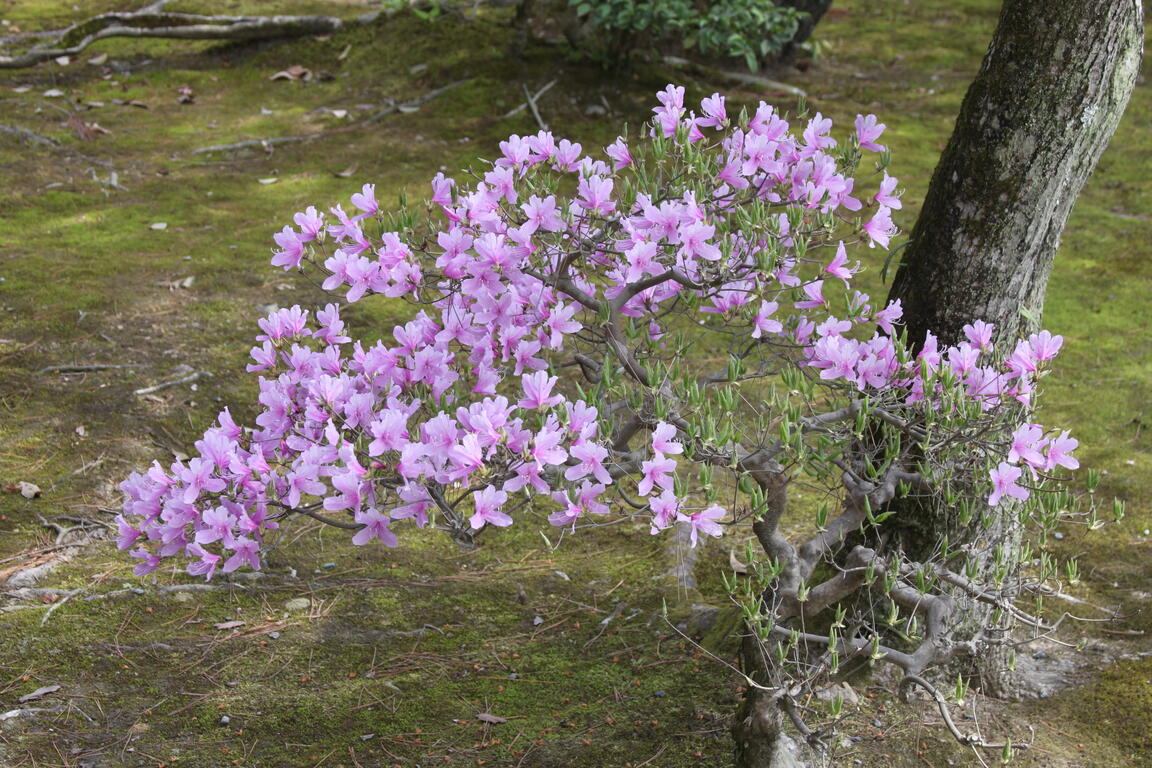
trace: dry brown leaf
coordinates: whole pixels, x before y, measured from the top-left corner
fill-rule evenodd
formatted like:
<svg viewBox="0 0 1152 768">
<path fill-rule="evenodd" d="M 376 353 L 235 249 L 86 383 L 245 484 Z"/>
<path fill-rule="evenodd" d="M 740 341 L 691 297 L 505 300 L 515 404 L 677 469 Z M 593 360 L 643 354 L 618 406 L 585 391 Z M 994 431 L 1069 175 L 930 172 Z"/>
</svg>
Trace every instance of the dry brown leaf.
<svg viewBox="0 0 1152 768">
<path fill-rule="evenodd" d="M 18 481 L 5 487 L 5 491 L 11 493 L 18 493 L 27 499 L 31 499 L 38 498 L 41 494 L 41 489 L 36 485 L 32 483 L 24 481 Z"/>
<path fill-rule="evenodd" d="M 67 122 L 67 126 L 72 129 L 81 140 L 91 140 L 102 134 L 110 134 L 110 131 L 100 126 L 98 123 L 85 121 L 77 115 L 72 115 Z"/>
</svg>

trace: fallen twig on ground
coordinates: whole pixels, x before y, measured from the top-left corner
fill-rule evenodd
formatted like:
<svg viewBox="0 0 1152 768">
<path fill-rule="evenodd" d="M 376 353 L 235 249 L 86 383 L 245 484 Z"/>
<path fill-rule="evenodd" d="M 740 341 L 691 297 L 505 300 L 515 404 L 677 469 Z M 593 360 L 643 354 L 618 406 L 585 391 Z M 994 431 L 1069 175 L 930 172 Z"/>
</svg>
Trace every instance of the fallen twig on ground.
<svg viewBox="0 0 1152 768">
<path fill-rule="evenodd" d="M 5 133 L 31 142 L 49 146 L 59 146 L 60 142 L 54 139 L 40 135 L 30 130 L 16 126 L 0 124 L 0 133 Z"/>
<path fill-rule="evenodd" d="M 48 366 L 38 370 L 36 375 L 44 375 L 50 373 L 80 373 L 116 369 L 136 368 L 142 366 L 135 364 L 64 364 L 58 365 Z"/>
<path fill-rule="evenodd" d="M 146 10 L 133 13 L 109 13 L 97 15 L 61 31 L 52 42 L 38 45 L 21 54 L 0 56 L 0 69 L 24 68 L 60 57 L 78 54 L 99 40 L 115 37 L 211 40 L 256 40 L 332 33 L 349 26 L 372 23 L 380 13 L 372 13 L 349 20 L 320 16 L 213 16 Z"/>
<path fill-rule="evenodd" d="M 423 96 L 411 101 L 398 104 L 394 102 L 384 109 L 363 120 L 360 124 L 370 124 L 398 111 L 413 111 L 436 98 L 446 92 L 470 81 L 473 78 L 466 78 L 453 82 L 429 92 Z"/>
<path fill-rule="evenodd" d="M 548 131 L 548 126 L 544 121 L 540 113 L 536 103 L 535 96 L 530 92 L 526 86 L 522 86 L 523 91 L 527 100 L 532 113 L 541 129 L 546 132 Z"/>
<path fill-rule="evenodd" d="M 174 380 L 147 387 L 140 389 L 134 390 L 134 394 L 139 396 L 153 393 L 171 387 L 194 382 L 202 378 L 209 378 L 213 375 L 207 371 L 197 371 Z"/>
<path fill-rule="evenodd" d="M 270 154 L 272 146 L 279 144 L 311 141 L 321 137 L 326 134 L 319 133 L 306 136 L 291 136 L 273 137 L 266 139 L 259 139 L 245 140 L 228 144 L 213 145 L 196 149 L 190 153 L 194 155 L 210 153 L 235 151 L 252 148 L 261 148 Z"/>
<path fill-rule="evenodd" d="M 553 79 L 532 95 L 532 99 L 537 101 L 559 81 L 557 79 Z M 529 102 L 525 101 L 505 114 L 504 118 L 511 118 L 525 109 L 529 107 Z"/>
</svg>

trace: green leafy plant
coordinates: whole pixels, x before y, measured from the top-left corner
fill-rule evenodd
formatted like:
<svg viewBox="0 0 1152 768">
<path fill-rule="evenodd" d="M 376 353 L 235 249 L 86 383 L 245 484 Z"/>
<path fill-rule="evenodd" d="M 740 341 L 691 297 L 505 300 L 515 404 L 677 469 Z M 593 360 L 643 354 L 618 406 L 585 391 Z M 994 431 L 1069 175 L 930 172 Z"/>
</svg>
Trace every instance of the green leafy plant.
<svg viewBox="0 0 1152 768">
<path fill-rule="evenodd" d="M 776 53 L 794 37 L 803 14 L 792 8 L 778 6 L 770 0 L 713 0 L 702 5 L 684 0 L 653 2 L 642 0 L 570 0 L 577 15 L 597 34 L 585 35 L 581 45 L 598 57 L 617 64 L 646 43 L 678 40 L 686 49 L 694 49 L 707 56 L 742 58 L 750 69 L 756 70 L 762 60 Z"/>
</svg>

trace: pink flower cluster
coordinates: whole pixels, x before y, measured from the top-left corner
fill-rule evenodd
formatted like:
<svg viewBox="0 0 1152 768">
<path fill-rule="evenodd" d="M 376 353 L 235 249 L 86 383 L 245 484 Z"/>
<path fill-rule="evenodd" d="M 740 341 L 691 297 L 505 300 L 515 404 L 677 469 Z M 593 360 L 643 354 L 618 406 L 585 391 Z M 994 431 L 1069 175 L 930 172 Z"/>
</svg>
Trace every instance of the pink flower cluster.
<svg viewBox="0 0 1152 768">
<path fill-rule="evenodd" d="M 727 511 L 716 504 L 700 509 L 676 483 L 677 460 L 691 427 L 657 420 L 643 424 L 652 437 L 640 466 L 601 432 L 601 406 L 572 399 L 551 368 L 606 317 L 644 319 L 648 332 L 636 344 L 660 344 L 665 315 L 686 305 L 697 308 L 701 333 L 719 329 L 767 345 L 799 349 L 798 363 L 846 392 L 900 392 L 907 405 L 940 397 L 944 370 L 987 410 L 1013 399 L 1027 403 L 1036 373 L 1059 349 L 1059 337 L 1041 334 L 1021 343 L 1002 369 L 991 364 L 991 326 L 971 325 L 967 342 L 941 351 L 930 336 L 916 360 L 905 359 L 892 334 L 901 312 L 899 302 L 876 310 L 863 293 L 847 293 L 858 264 L 849 265 L 844 239 L 808 243 L 815 220 L 839 219 L 848 239 L 886 247 L 894 231 L 889 212 L 900 207 L 895 180 L 886 174 L 866 206 L 825 118 L 817 113 L 796 136 L 783 116 L 762 102 L 745 125 L 734 125 L 719 94 L 703 99 L 700 118 L 685 109 L 683 87 L 661 91 L 649 144 L 671 145 L 677 183 L 642 185 L 648 154 L 622 137 L 605 150 L 609 162 L 584 155 L 582 146 L 545 132 L 500 142 L 501 156 L 471 189 L 438 174 L 431 187 L 445 223 L 425 237 L 379 230 L 383 215 L 371 184 L 352 197 L 354 216 L 335 206 L 327 216 L 310 206 L 275 236 L 274 266 L 322 270 L 324 288 L 351 303 L 376 294 L 418 302 L 422 308 L 384 340 L 352 340 L 335 302 L 311 315 L 299 306 L 276 310 L 262 320 L 248 370 L 259 375 L 259 411 L 251 428 L 241 429 L 226 410 L 196 446 L 199 456 L 128 477 L 118 545 L 140 560 L 136 573 L 151 573 L 165 557 L 183 555 L 189 573 L 207 576 L 259 564 L 261 540 L 288 513 L 324 516 L 355 529 L 353 543 L 397 545 L 396 525 L 408 520 L 423 528 L 435 515 L 463 513 L 472 529 L 513 524 L 522 499 L 556 505 L 547 520 L 558 528 L 608 513 L 606 489 L 626 481 L 646 500 L 653 534 L 678 523 L 690 526 L 693 546 L 700 535 L 720 536 Z M 1065 452 L 1076 445 L 1064 435 L 1054 440 L 1033 439 L 1010 457 L 1038 470 L 1071 465 Z M 851 146 L 876 153 L 883 124 L 861 115 Z M 575 192 L 569 200 L 554 193 L 565 178 Z M 846 319 L 829 314 L 843 294 Z M 867 222 L 855 214 L 875 206 Z"/>
</svg>

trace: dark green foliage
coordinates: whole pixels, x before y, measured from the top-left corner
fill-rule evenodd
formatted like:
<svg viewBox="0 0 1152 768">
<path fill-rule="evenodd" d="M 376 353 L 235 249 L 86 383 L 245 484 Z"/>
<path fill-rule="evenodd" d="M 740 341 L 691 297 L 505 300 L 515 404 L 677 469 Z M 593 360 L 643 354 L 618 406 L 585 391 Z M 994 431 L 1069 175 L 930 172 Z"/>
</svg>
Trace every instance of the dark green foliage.
<svg viewBox="0 0 1152 768">
<path fill-rule="evenodd" d="M 756 70 L 761 62 L 779 52 L 794 38 L 804 15 L 793 8 L 780 6 L 769 0 L 714 0 L 705 4 L 682 0 L 651 2 L 644 0 L 571 0 L 570 4 L 584 23 L 592 28 L 593 34 L 583 36 L 581 43 L 592 55 L 608 63 L 619 64 L 635 51 L 649 45 L 677 42 L 684 47 L 712 57 L 742 58 L 750 69 Z"/>
</svg>

